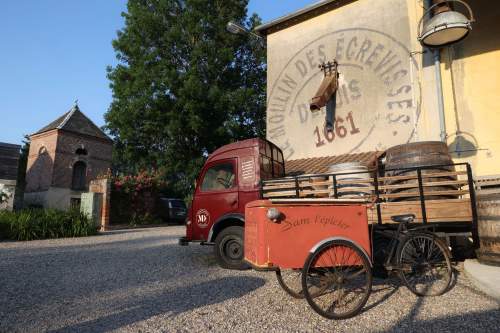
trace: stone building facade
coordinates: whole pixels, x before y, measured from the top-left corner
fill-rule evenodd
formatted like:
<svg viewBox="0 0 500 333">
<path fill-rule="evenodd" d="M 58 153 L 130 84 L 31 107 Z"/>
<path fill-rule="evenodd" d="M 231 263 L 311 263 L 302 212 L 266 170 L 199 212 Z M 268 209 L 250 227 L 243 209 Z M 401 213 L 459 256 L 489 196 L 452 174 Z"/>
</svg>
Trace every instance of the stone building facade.
<svg viewBox="0 0 500 333">
<path fill-rule="evenodd" d="M 88 118 L 81 112 L 76 104 L 71 110 L 37 132 L 30 136 L 31 142 L 27 166 L 25 201 L 25 205 L 48 207 L 66 210 L 72 206 L 79 206 L 81 193 L 88 191 L 90 181 L 108 172 L 111 166 L 112 140 Z"/>
</svg>

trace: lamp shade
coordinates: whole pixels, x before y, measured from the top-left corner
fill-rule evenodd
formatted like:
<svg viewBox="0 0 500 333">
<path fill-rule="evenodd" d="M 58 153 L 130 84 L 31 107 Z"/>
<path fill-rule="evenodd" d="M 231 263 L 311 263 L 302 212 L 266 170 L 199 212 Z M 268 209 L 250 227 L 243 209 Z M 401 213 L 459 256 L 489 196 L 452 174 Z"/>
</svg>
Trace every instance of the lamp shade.
<svg viewBox="0 0 500 333">
<path fill-rule="evenodd" d="M 245 28 L 234 22 L 230 21 L 231 22 L 228 22 L 226 26 L 226 30 L 232 34 L 242 34 L 247 33 L 247 30 Z"/>
<path fill-rule="evenodd" d="M 459 41 L 467 36 L 471 29 L 471 25 L 468 19 L 461 13 L 453 11 L 447 11 L 436 15 L 429 20 L 424 26 L 422 34 L 419 39 L 423 45 L 430 47 L 436 47 L 445 46 Z"/>
<path fill-rule="evenodd" d="M 435 15 L 424 23 L 420 34 L 420 29 L 418 39 L 422 45 L 430 48 L 443 47 L 460 41 L 466 37 L 472 29 L 471 24 L 473 20 L 472 12 L 469 6 L 462 1 L 448 1 L 451 2 L 459 2 L 465 5 L 469 12 L 471 17 L 470 19 L 460 12 L 450 10 L 441 12 Z M 429 12 L 436 4 L 427 10 Z M 421 24 L 423 19 L 422 17 Z"/>
</svg>

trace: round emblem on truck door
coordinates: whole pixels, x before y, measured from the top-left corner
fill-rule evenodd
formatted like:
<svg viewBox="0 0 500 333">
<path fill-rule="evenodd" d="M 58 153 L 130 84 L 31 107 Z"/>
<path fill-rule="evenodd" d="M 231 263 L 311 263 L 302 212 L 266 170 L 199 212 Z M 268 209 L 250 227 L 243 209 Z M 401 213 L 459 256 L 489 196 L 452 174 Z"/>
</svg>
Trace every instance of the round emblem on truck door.
<svg viewBox="0 0 500 333">
<path fill-rule="evenodd" d="M 210 222 L 210 215 L 208 211 L 204 209 L 201 209 L 197 211 L 196 216 L 196 221 L 197 225 L 201 228 L 207 228 Z"/>
</svg>

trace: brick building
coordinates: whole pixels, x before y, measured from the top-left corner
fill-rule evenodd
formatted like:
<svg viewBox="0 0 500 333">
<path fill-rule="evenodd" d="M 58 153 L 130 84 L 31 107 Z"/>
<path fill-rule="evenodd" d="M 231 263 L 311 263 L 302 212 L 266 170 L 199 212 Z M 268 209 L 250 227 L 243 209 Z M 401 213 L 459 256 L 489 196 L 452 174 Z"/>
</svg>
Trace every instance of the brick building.
<svg viewBox="0 0 500 333">
<path fill-rule="evenodd" d="M 72 109 L 45 127 L 30 136 L 31 142 L 27 167 L 25 198 L 25 204 L 61 209 L 65 210 L 80 203 L 81 193 L 88 191 L 90 181 L 100 175 L 107 173 L 111 166 L 112 140 L 88 118 L 81 112 L 76 104 Z"/>
</svg>

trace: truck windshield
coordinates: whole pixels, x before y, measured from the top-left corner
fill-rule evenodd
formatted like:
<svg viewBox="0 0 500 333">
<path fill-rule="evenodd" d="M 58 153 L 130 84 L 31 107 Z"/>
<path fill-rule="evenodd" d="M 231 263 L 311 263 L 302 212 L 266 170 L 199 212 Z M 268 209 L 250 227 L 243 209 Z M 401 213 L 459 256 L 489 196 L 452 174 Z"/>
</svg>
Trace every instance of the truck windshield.
<svg viewBox="0 0 500 333">
<path fill-rule="evenodd" d="M 284 162 L 283 155 L 280 149 L 276 146 L 266 141 L 260 148 L 260 174 L 261 180 L 263 180 L 280 177 L 284 177 Z"/>
</svg>

